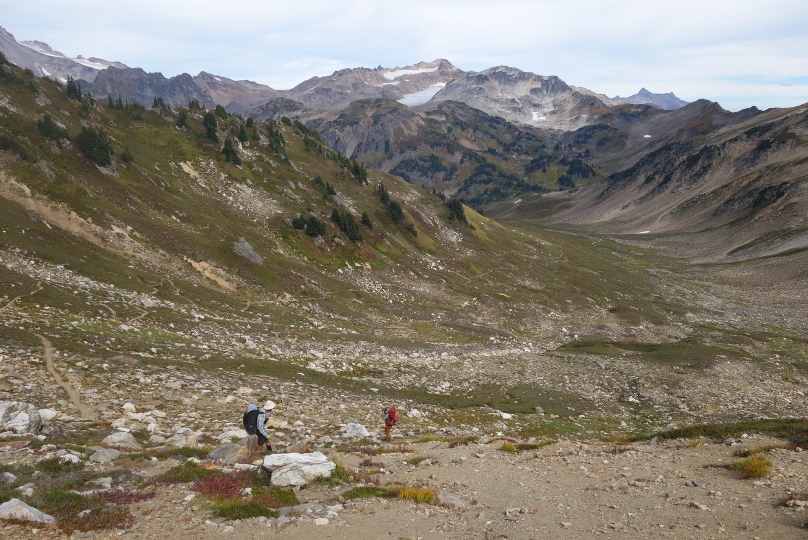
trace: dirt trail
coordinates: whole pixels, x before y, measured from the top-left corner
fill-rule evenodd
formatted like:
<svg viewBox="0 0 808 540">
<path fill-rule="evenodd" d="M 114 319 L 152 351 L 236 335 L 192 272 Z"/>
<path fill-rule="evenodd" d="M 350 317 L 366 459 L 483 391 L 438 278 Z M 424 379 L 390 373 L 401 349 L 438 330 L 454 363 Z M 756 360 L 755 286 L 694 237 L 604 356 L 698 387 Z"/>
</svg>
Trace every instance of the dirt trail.
<svg viewBox="0 0 808 540">
<path fill-rule="evenodd" d="M 0 307 L 0 312 L 16 303 L 17 301 L 26 296 L 31 296 L 44 289 L 42 284 L 38 282 L 38 288 L 31 292 L 26 295 L 21 295 L 16 297 L 12 299 L 4 306 Z"/>
<path fill-rule="evenodd" d="M 59 373 L 54 369 L 51 351 L 51 345 L 50 341 L 40 334 L 34 334 L 41 340 L 44 350 L 44 356 L 47 370 L 49 371 L 59 385 L 63 387 L 67 393 L 71 401 L 77 408 L 82 418 L 86 420 L 97 422 L 98 418 L 95 412 L 83 403 L 82 403 L 77 391 L 67 382 L 64 381 Z"/>
</svg>

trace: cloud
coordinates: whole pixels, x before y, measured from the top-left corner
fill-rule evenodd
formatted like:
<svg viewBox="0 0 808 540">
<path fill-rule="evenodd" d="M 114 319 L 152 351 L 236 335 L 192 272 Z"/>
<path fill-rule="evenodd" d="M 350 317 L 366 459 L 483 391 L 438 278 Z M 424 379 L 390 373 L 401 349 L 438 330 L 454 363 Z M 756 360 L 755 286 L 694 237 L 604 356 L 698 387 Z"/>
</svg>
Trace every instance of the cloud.
<svg viewBox="0 0 808 540">
<path fill-rule="evenodd" d="M 39 39 L 69 55 L 99 56 L 170 75 L 203 70 L 236 79 L 249 79 L 285 89 L 316 75 L 325 75 L 344 67 L 402 66 L 442 57 L 469 71 L 503 64 L 546 75 L 558 75 L 567 82 L 610 95 L 631 95 L 643 86 L 657 92 L 673 91 L 685 99 L 729 99 L 735 107 L 793 105 L 808 101 L 808 95 L 793 88 L 774 84 L 764 92 L 748 80 L 793 81 L 808 76 L 808 37 L 803 28 L 808 16 L 808 4 L 802 0 L 771 0 L 765 3 L 718 0 L 682 0 L 676 4 L 629 0 L 598 1 L 522 0 L 414 0 L 404 3 L 364 0 L 349 2 L 302 0 L 295 2 L 239 0 L 223 3 L 205 0 L 141 1 L 136 7 L 111 9 L 109 4 L 91 0 L 21 2 L 0 0 L 4 26 L 20 39 Z M 765 96 L 766 102 L 752 103 Z"/>
</svg>

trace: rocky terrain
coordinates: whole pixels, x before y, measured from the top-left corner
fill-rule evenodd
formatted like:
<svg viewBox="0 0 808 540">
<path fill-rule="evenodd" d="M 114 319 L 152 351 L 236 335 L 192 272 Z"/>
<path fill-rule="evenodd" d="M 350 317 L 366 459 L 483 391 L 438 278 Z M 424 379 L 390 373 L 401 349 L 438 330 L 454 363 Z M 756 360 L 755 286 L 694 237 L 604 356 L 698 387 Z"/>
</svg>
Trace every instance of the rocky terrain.
<svg viewBox="0 0 808 540">
<path fill-rule="evenodd" d="M 808 348 L 803 250 L 702 263 L 678 255 L 661 236 L 624 235 L 620 223 L 541 226 L 532 220 L 494 221 L 453 199 L 361 164 L 331 150 L 314 129 L 289 118 L 259 122 L 221 111 L 99 102 L 5 64 L 0 79 L 0 460 L 2 536 L 256 537 L 274 532 L 291 537 L 493 537 L 696 536 L 800 537 L 804 515 Z M 799 209 L 799 163 L 801 111 L 753 115 L 762 125 L 724 126 L 741 132 L 722 149 L 722 171 L 743 165 L 755 151 L 766 159 L 760 172 L 781 174 L 791 207 L 765 196 L 758 222 L 777 223 Z M 636 169 L 604 179 L 616 196 L 648 172 L 671 172 L 680 193 L 690 173 L 709 157 L 691 141 L 666 149 L 675 159 L 639 159 Z M 272 456 L 257 454 L 238 424 L 248 403 L 268 404 Z M 509 128 L 502 119 L 490 118 L 456 137 L 474 144 Z M 402 413 L 392 442 L 380 441 L 381 409 L 394 404 Z M 443 102 L 438 110 L 455 124 L 481 118 L 468 107 Z M 704 231 L 690 234 L 689 246 L 704 249 Z M 570 205 L 578 200 L 556 195 L 541 204 Z M 698 156 L 692 167 L 680 147 Z"/>
<path fill-rule="evenodd" d="M 662 109 L 669 110 L 675 110 L 687 105 L 687 102 L 678 98 L 672 92 L 663 94 L 656 94 L 651 92 L 644 88 L 632 96 L 626 97 L 615 96 L 611 101 L 635 104 L 652 104 Z"/>
</svg>

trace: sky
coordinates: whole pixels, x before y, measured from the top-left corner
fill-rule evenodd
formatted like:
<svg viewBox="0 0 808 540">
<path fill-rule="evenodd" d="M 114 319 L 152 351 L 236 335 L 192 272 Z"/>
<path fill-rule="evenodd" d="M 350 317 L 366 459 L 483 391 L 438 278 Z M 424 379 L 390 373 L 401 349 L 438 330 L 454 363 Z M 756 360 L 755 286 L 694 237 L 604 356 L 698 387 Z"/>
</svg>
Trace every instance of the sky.
<svg viewBox="0 0 808 540">
<path fill-rule="evenodd" d="M 808 102 L 808 0 L 680 0 L 676 2 L 621 0 L 497 0 L 319 1 L 231 0 L 227 2 L 200 0 L 142 0 L 128 7 L 94 0 L 0 0 L 0 25 L 20 40 L 39 40 L 70 57 L 93 56 L 170 76 L 185 72 L 196 75 L 200 70 L 238 80 L 246 79 L 287 90 L 308 78 L 350 67 L 400 67 L 444 57 L 462 70 L 475 71 L 502 64 L 543 75 L 555 75 L 568 83 L 611 96 L 630 96 L 644 87 L 655 93 L 671 92 L 688 101 L 704 98 L 719 102 L 726 109 L 789 107 Z"/>
</svg>

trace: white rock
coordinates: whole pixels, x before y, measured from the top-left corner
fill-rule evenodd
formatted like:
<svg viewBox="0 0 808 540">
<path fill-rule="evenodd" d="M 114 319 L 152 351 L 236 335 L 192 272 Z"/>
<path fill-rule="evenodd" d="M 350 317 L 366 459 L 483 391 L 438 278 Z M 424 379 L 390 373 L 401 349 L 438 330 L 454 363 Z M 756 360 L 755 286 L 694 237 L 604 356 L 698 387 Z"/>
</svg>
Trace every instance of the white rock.
<svg viewBox="0 0 808 540">
<path fill-rule="evenodd" d="M 133 413 L 136 411 L 136 407 L 133 403 L 129 402 L 127 402 L 122 407 L 125 413 Z"/>
<path fill-rule="evenodd" d="M 423 413 L 417 409 L 411 409 L 405 412 L 405 413 L 407 417 L 409 417 L 419 419 L 423 417 Z"/>
<path fill-rule="evenodd" d="M 110 446 L 132 450 L 141 450 L 142 446 L 139 444 L 131 433 L 121 432 L 116 432 L 103 439 L 102 444 Z"/>
<path fill-rule="evenodd" d="M 317 518 L 314 520 L 314 524 L 318 526 L 322 526 L 330 524 L 329 523 L 329 519 L 325 518 Z"/>
<path fill-rule="evenodd" d="M 319 477 L 328 477 L 336 467 L 334 463 L 329 461 L 325 455 L 320 452 L 305 454 L 294 453 L 286 454 L 273 454 L 264 457 L 263 467 L 271 472 L 271 484 L 279 486 L 302 486 Z"/>
<path fill-rule="evenodd" d="M 48 421 L 52 420 L 57 417 L 59 413 L 57 411 L 47 408 L 49 409 L 41 409 L 37 411 L 40 417 L 44 421 Z"/>
<path fill-rule="evenodd" d="M 16 498 L 12 499 L 0 505 L 0 519 L 13 519 L 25 521 L 31 521 L 46 524 L 53 524 L 55 519 L 51 516 L 43 513 Z"/>
<path fill-rule="evenodd" d="M 109 463 L 115 460 L 121 455 L 120 451 L 113 449 L 104 449 L 96 452 L 89 457 L 90 461 L 98 463 Z"/>
<path fill-rule="evenodd" d="M 248 395 L 253 393 L 252 389 L 248 387 L 240 387 L 237 391 L 238 394 L 243 395 Z"/>
<path fill-rule="evenodd" d="M 345 427 L 343 434 L 344 437 L 366 437 L 371 436 L 367 430 L 364 425 L 357 423 L 348 423 Z"/>
<path fill-rule="evenodd" d="M 60 462 L 65 463 L 65 462 L 78 463 L 81 461 L 79 457 L 75 455 L 71 454 L 65 454 L 67 455 L 62 455 L 60 458 Z"/>
</svg>

